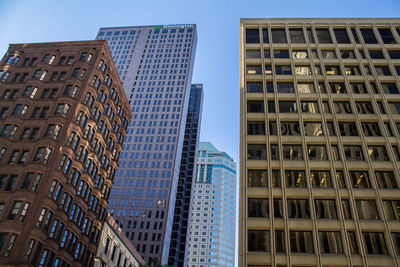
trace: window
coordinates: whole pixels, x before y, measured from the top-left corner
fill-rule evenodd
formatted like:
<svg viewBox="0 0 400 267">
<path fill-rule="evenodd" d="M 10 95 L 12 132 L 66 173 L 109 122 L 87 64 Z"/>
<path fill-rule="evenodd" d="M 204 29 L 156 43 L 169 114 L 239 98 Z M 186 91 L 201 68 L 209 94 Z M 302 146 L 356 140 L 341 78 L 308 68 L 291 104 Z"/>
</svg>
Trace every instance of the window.
<svg viewBox="0 0 400 267">
<path fill-rule="evenodd" d="M 265 170 L 248 170 L 248 187 L 267 187 L 268 183 L 267 171 Z"/>
<path fill-rule="evenodd" d="M 355 123 L 351 122 L 347 123 L 343 122 L 339 122 L 338 124 L 341 137 L 342 136 L 358 136 L 357 128 Z"/>
<path fill-rule="evenodd" d="M 293 83 L 285 83 L 279 82 L 278 81 L 277 86 L 278 93 L 293 93 L 295 92 L 294 89 Z"/>
<path fill-rule="evenodd" d="M 290 187 L 305 188 L 307 187 L 306 176 L 304 171 L 300 170 L 286 170 L 285 173 L 286 186 L 290 188 Z"/>
<path fill-rule="evenodd" d="M 265 145 L 253 145 L 249 144 L 248 147 L 248 159 L 251 160 L 266 160 L 267 155 L 266 154 L 266 149 Z"/>
<path fill-rule="evenodd" d="M 325 68 L 326 71 L 326 75 L 340 75 L 342 74 L 340 70 L 340 66 L 338 65 L 326 65 Z"/>
<path fill-rule="evenodd" d="M 384 146 L 368 146 L 368 153 L 372 161 L 387 161 L 389 160 L 388 155 Z"/>
<path fill-rule="evenodd" d="M 391 59 L 400 59 L 400 51 L 398 50 L 389 50 L 388 52 Z"/>
<path fill-rule="evenodd" d="M 379 32 L 381 36 L 382 40 L 385 44 L 395 44 L 396 42 L 394 38 L 390 29 L 378 29 Z"/>
<path fill-rule="evenodd" d="M 289 58 L 289 54 L 288 50 L 274 50 L 274 57 L 277 58 Z"/>
<path fill-rule="evenodd" d="M 376 38 L 372 29 L 360 29 L 362 35 L 365 43 L 368 44 L 376 44 L 378 43 Z"/>
<path fill-rule="evenodd" d="M 397 87 L 395 83 L 382 83 L 381 85 L 384 93 L 387 94 L 399 94 L 398 88 Z"/>
<path fill-rule="evenodd" d="M 261 54 L 259 50 L 246 50 L 246 58 L 261 58 Z"/>
<path fill-rule="evenodd" d="M 275 74 L 278 75 L 291 75 L 292 73 L 291 66 L 289 65 L 275 65 Z M 293 85 L 292 86 L 293 88 Z M 278 91 L 279 93 L 279 90 Z"/>
<path fill-rule="evenodd" d="M 387 219 L 390 220 L 400 220 L 400 200 L 386 200 L 382 201 L 385 214 Z"/>
<path fill-rule="evenodd" d="M 262 73 L 262 69 L 260 65 L 248 65 L 246 66 L 247 72 L 247 74 L 250 75 L 261 75 Z"/>
<path fill-rule="evenodd" d="M 356 188 L 371 188 L 370 182 L 369 180 L 368 173 L 364 171 L 350 171 L 349 173 L 353 187 Z"/>
<path fill-rule="evenodd" d="M 350 83 L 351 91 L 356 94 L 367 94 L 368 92 L 364 83 Z"/>
<path fill-rule="evenodd" d="M 308 145 L 307 148 L 309 160 L 328 160 L 326 151 L 326 147 L 323 145 Z"/>
<path fill-rule="evenodd" d="M 345 65 L 344 67 L 345 71 L 345 74 L 348 75 L 361 75 L 361 72 L 358 66 Z"/>
<path fill-rule="evenodd" d="M 377 232 L 363 232 L 364 241 L 365 243 L 366 253 L 375 255 L 378 254 L 388 254 L 384 237 L 383 233 Z"/>
<path fill-rule="evenodd" d="M 296 136 L 300 135 L 300 130 L 299 123 L 297 122 L 283 122 L 283 121 L 280 123 L 281 127 L 281 135 L 292 136 Z"/>
<path fill-rule="evenodd" d="M 286 251 L 285 244 L 285 235 L 283 230 L 275 230 L 275 244 L 276 252 L 279 253 L 284 253 Z"/>
<path fill-rule="evenodd" d="M 295 74 L 299 76 L 312 75 L 311 69 L 310 66 L 298 65 L 296 65 L 295 68 Z"/>
<path fill-rule="evenodd" d="M 364 135 L 367 136 L 382 136 L 380 129 L 377 123 L 370 123 L 365 122 L 361 123 Z"/>
<path fill-rule="evenodd" d="M 263 113 L 264 111 L 264 105 L 263 101 L 248 101 L 247 104 L 247 112 L 252 113 Z"/>
<path fill-rule="evenodd" d="M 292 57 L 295 59 L 304 59 L 308 58 L 308 54 L 306 50 L 293 50 L 292 53 Z"/>
<path fill-rule="evenodd" d="M 248 251 L 259 252 L 269 252 L 271 251 L 270 244 L 269 231 L 257 230 L 248 230 Z"/>
<path fill-rule="evenodd" d="M 262 93 L 263 91 L 263 86 L 262 82 L 248 82 L 247 85 L 247 92 L 250 93 Z"/>
<path fill-rule="evenodd" d="M 332 187 L 332 183 L 331 178 L 330 171 L 310 171 L 310 181 L 312 185 L 313 188 L 330 188 Z"/>
<path fill-rule="evenodd" d="M 269 208 L 268 199 L 250 198 L 248 200 L 248 217 L 263 218 L 269 218 Z"/>
<path fill-rule="evenodd" d="M 362 219 L 372 219 L 379 220 L 379 216 L 376 205 L 375 200 L 366 200 L 356 199 L 356 206 L 359 218 Z"/>
<path fill-rule="evenodd" d="M 377 182 L 380 189 L 398 189 L 397 183 L 393 172 L 389 171 L 376 171 L 375 173 Z"/>
<path fill-rule="evenodd" d="M 346 29 L 334 29 L 334 33 L 336 38 L 337 43 L 350 43 L 350 40 L 347 33 Z"/>
<path fill-rule="evenodd" d="M 275 43 L 287 43 L 286 35 L 285 30 L 286 29 L 271 29 L 272 38 L 272 42 Z"/>
<path fill-rule="evenodd" d="M 282 113 L 297 113 L 297 105 L 295 101 L 279 101 L 279 112 Z"/>
<path fill-rule="evenodd" d="M 7 219 L 12 220 L 16 219 L 17 216 L 22 205 L 22 201 L 16 201 L 15 200 L 14 205 L 12 209 L 9 214 Z"/>
<path fill-rule="evenodd" d="M 291 43 L 305 43 L 304 35 L 303 34 L 303 30 L 301 29 L 289 29 L 289 32 Z"/>
<path fill-rule="evenodd" d="M 320 233 L 319 231 L 320 249 L 321 253 L 341 254 L 343 253 L 343 249 L 340 234 L 340 232 L 331 232 L 321 231 Z"/>
<path fill-rule="evenodd" d="M 319 219 L 338 219 L 336 205 L 335 200 L 325 199 L 316 199 L 315 202 L 316 217 Z"/>
<path fill-rule="evenodd" d="M 344 219 L 352 219 L 352 215 L 350 206 L 349 201 L 350 200 L 345 199 L 341 200 L 341 202 L 343 211 L 343 215 Z"/>
<path fill-rule="evenodd" d="M 344 59 L 354 59 L 356 58 L 355 54 L 353 50 L 342 50 L 341 49 L 340 54 L 343 60 Z"/>
<path fill-rule="evenodd" d="M 289 218 L 310 218 L 309 206 L 308 199 L 289 199 L 287 200 L 288 204 L 288 214 Z"/>
<path fill-rule="evenodd" d="M 259 30 L 257 29 L 246 29 L 246 43 L 260 43 L 259 32 Z"/>
<path fill-rule="evenodd" d="M 381 50 L 368 50 L 369 54 L 371 59 L 383 59 L 385 58 Z"/>
<path fill-rule="evenodd" d="M 248 135 L 265 135 L 265 123 L 263 122 L 248 122 L 248 126 L 247 129 Z"/>
<path fill-rule="evenodd" d="M 359 114 L 375 114 L 374 110 L 370 102 L 355 102 L 357 110 Z"/>
<path fill-rule="evenodd" d="M 341 114 L 352 114 L 352 111 L 351 106 L 349 102 L 340 101 L 335 101 L 334 104 L 334 109 L 336 113 Z"/>
<path fill-rule="evenodd" d="M 337 56 L 335 50 L 321 50 L 322 58 L 325 59 L 337 59 Z"/>
<path fill-rule="evenodd" d="M 282 148 L 283 156 L 284 160 L 303 160 L 303 156 L 302 147 L 301 145 L 283 145 L 283 150 Z"/>
<path fill-rule="evenodd" d="M 312 232 L 310 231 L 290 231 L 289 237 L 290 241 L 290 249 L 292 253 L 314 253 L 313 243 Z"/>
<path fill-rule="evenodd" d="M 10 254 L 12 249 L 17 236 L 16 234 L 12 234 L 9 242 L 7 245 L 3 254 L 4 257 L 8 257 Z"/>
<path fill-rule="evenodd" d="M 392 75 L 388 67 L 386 66 L 375 66 L 375 70 L 376 70 L 378 76 L 390 76 Z"/>
<path fill-rule="evenodd" d="M 344 150 L 345 156 L 348 161 L 363 161 L 364 159 L 361 146 L 344 145 Z"/>
<path fill-rule="evenodd" d="M 322 124 L 319 122 L 304 122 L 304 131 L 306 136 L 321 136 L 323 135 Z"/>
<path fill-rule="evenodd" d="M 304 93 L 302 94 L 311 93 L 315 93 L 315 91 L 314 84 L 312 83 L 299 83 L 297 84 L 298 92 L 299 93 Z"/>
<path fill-rule="evenodd" d="M 316 32 L 319 43 L 332 43 L 332 42 L 329 31 L 328 29 L 316 29 Z"/>
</svg>

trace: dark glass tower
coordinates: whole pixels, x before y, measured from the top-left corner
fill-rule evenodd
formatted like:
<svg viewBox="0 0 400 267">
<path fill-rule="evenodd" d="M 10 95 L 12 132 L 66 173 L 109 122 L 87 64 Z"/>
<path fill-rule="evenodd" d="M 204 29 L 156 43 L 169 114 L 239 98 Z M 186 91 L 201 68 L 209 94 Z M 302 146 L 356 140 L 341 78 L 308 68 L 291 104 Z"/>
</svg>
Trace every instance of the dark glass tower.
<svg viewBox="0 0 400 267">
<path fill-rule="evenodd" d="M 195 177 L 196 163 L 196 153 L 199 140 L 200 126 L 202 109 L 203 91 L 203 84 L 192 84 L 191 89 L 186 124 L 184 140 L 178 184 L 172 232 L 168 264 L 176 266 L 185 266 L 185 255 L 187 234 L 190 210 L 190 205 L 192 193 L 192 187 L 193 177 Z"/>
</svg>

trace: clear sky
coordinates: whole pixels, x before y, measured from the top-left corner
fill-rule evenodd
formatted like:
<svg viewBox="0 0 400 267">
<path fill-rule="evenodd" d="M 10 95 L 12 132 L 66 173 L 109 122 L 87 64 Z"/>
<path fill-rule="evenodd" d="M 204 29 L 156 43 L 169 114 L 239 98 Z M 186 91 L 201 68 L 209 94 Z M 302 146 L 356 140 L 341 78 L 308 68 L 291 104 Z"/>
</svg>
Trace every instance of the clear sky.
<svg viewBox="0 0 400 267">
<path fill-rule="evenodd" d="M 94 39 L 100 27 L 146 25 L 181 24 L 196 23 L 198 28 L 198 43 L 194 70 L 193 83 L 203 83 L 205 94 L 201 130 L 201 140 L 213 142 L 218 149 L 225 151 L 238 162 L 239 148 L 239 28 L 240 18 L 307 17 L 400 17 L 400 0 L 333 0 L 329 1 L 313 0 L 288 0 L 284 1 L 258 0 L 202 0 L 198 1 L 188 0 L 149 0 L 145 1 L 131 0 L 96 1 L 86 0 L 0 0 L 0 55 L 3 56 L 7 49 L 9 43 L 62 41 Z"/>
</svg>

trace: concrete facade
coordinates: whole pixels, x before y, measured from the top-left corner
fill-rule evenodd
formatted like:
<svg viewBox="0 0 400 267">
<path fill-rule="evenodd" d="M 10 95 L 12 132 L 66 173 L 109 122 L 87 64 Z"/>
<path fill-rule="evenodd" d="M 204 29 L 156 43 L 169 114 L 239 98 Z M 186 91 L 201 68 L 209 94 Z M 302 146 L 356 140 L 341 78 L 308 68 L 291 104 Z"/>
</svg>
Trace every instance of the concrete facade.
<svg viewBox="0 0 400 267">
<path fill-rule="evenodd" d="M 240 27 L 240 91 L 241 99 L 239 235 L 239 266 L 399 266 L 400 241 L 399 200 L 400 88 L 399 84 L 400 62 L 400 20 L 396 18 L 378 19 L 242 19 Z"/>
<path fill-rule="evenodd" d="M 92 264 L 98 241 L 100 230 L 105 219 L 107 204 L 127 128 L 132 114 L 107 45 L 106 41 L 84 41 L 78 42 L 43 43 L 31 44 L 11 44 L 0 65 L 0 211 L 0 265 L 27 266 L 87 266 Z"/>
</svg>

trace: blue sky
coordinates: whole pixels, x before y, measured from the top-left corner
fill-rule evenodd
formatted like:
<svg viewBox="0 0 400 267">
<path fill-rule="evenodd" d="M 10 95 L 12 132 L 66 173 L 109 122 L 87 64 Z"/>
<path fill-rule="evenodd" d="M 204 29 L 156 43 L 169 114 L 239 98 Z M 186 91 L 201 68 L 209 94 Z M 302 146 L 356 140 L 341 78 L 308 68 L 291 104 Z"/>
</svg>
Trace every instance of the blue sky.
<svg viewBox="0 0 400 267">
<path fill-rule="evenodd" d="M 201 140 L 213 142 L 218 149 L 225 151 L 237 161 L 239 153 L 239 28 L 240 18 L 309 17 L 398 17 L 400 13 L 400 0 L 335 0 L 327 1 L 305 0 L 282 1 L 256 0 L 237 1 L 233 0 L 203 0 L 199 1 L 187 0 L 151 0 L 145 1 L 129 0 L 100 1 L 84 0 L 0 0 L 0 56 L 4 55 L 9 43 L 61 41 L 94 39 L 99 27 L 118 26 L 180 24 L 196 23 L 198 28 L 198 40 L 193 83 L 204 83 L 205 93 L 201 130 Z"/>
</svg>

